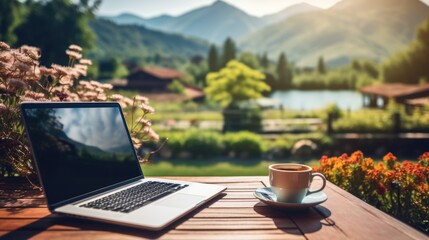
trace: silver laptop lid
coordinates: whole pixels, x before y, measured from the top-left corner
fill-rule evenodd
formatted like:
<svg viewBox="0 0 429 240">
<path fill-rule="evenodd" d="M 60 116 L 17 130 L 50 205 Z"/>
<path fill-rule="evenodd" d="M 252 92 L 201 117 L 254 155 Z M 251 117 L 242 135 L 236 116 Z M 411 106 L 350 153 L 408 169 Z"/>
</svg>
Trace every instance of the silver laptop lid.
<svg viewBox="0 0 429 240">
<path fill-rule="evenodd" d="M 143 174 L 129 135 L 127 127 L 120 106 L 116 103 L 22 103 L 21 110 L 41 183 L 47 199 L 48 206 L 51 211 L 57 207 L 94 195 L 143 178 Z"/>
</svg>

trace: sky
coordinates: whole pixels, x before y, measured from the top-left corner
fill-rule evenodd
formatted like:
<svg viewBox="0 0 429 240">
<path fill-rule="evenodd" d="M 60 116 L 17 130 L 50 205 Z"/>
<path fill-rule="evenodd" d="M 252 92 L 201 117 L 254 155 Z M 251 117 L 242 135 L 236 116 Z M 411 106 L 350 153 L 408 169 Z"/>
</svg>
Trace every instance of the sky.
<svg viewBox="0 0 429 240">
<path fill-rule="evenodd" d="M 209 5 L 217 0 L 121 0 L 123 1 L 115 0 L 103 0 L 102 4 L 99 9 L 97 15 L 117 15 L 126 12 L 135 14 L 142 17 L 152 17 L 167 14 L 175 16 L 180 15 L 193 9 Z M 289 6 L 303 2 L 326 9 L 332 6 L 341 0 L 223 0 L 226 2 L 241 9 L 251 15 L 256 16 L 261 16 L 278 12 Z"/>
<path fill-rule="evenodd" d="M 57 110 L 57 116 L 61 117 L 58 119 L 63 125 L 63 130 L 69 138 L 76 141 L 90 146 L 94 146 L 107 151 L 112 150 L 110 149 L 130 145 L 128 138 L 121 116 L 117 109 L 107 108 L 86 108 L 83 110 L 65 108 Z"/>
<path fill-rule="evenodd" d="M 98 11 L 97 15 L 104 15 L 111 16 L 123 13 L 132 13 L 145 18 L 153 17 L 165 14 L 177 16 L 197 8 L 209 5 L 217 0 L 120 0 L 103 0 L 102 4 Z M 256 16 L 263 16 L 265 15 L 279 12 L 287 7 L 295 4 L 304 2 L 324 9 L 331 7 L 341 0 L 222 0 L 241 9 L 251 15 Z M 428 5 L 429 5 L 429 0 L 420 0 Z"/>
</svg>

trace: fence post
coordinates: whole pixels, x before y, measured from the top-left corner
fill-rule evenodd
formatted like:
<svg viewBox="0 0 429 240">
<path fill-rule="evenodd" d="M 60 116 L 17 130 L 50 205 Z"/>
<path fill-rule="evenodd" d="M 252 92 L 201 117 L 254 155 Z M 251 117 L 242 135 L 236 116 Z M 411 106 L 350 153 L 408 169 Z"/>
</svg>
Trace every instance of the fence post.
<svg viewBox="0 0 429 240">
<path fill-rule="evenodd" d="M 329 135 L 333 133 L 333 123 L 334 117 L 332 113 L 328 113 L 327 122 L 327 134 Z"/>
<path fill-rule="evenodd" d="M 397 134 L 401 132 L 401 116 L 399 112 L 396 112 L 392 114 L 393 128 L 393 133 Z"/>
</svg>

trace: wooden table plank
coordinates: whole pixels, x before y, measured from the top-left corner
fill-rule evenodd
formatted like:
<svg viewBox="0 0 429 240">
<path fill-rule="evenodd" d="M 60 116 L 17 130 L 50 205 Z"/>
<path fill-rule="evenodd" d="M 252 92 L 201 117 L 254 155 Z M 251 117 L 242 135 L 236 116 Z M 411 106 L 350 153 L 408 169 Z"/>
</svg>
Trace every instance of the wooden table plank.
<svg viewBox="0 0 429 240">
<path fill-rule="evenodd" d="M 295 239 L 415 239 L 429 239 L 426 235 L 368 205 L 350 194 L 329 183 L 325 191 L 328 196 L 328 200 L 319 206 L 299 212 L 273 208 L 259 202 L 253 195 L 256 188 L 269 186 L 267 177 L 165 177 L 171 179 L 219 184 L 225 185 L 229 188 L 219 197 L 207 204 L 160 232 L 154 232 L 85 220 L 77 219 L 49 213 L 40 192 L 31 188 L 23 182 L 0 181 L 0 238 L 11 239 L 123 239 Z M 317 185 L 321 183 L 316 180 L 314 184 Z"/>
</svg>

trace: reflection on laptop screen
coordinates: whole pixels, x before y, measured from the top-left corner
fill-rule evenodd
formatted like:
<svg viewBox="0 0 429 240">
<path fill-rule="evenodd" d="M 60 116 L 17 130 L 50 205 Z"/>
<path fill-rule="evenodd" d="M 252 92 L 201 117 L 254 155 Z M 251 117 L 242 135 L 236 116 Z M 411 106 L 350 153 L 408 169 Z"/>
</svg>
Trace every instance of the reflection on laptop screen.
<svg viewBox="0 0 429 240">
<path fill-rule="evenodd" d="M 48 107 L 24 108 L 24 113 L 27 125 L 27 130 L 32 140 L 32 148 L 37 160 L 38 168 L 44 184 L 45 192 L 50 204 L 57 203 L 114 184 L 137 177 L 142 175 L 121 113 L 118 106 L 88 107 L 75 107 L 67 106 L 56 108 Z"/>
</svg>

